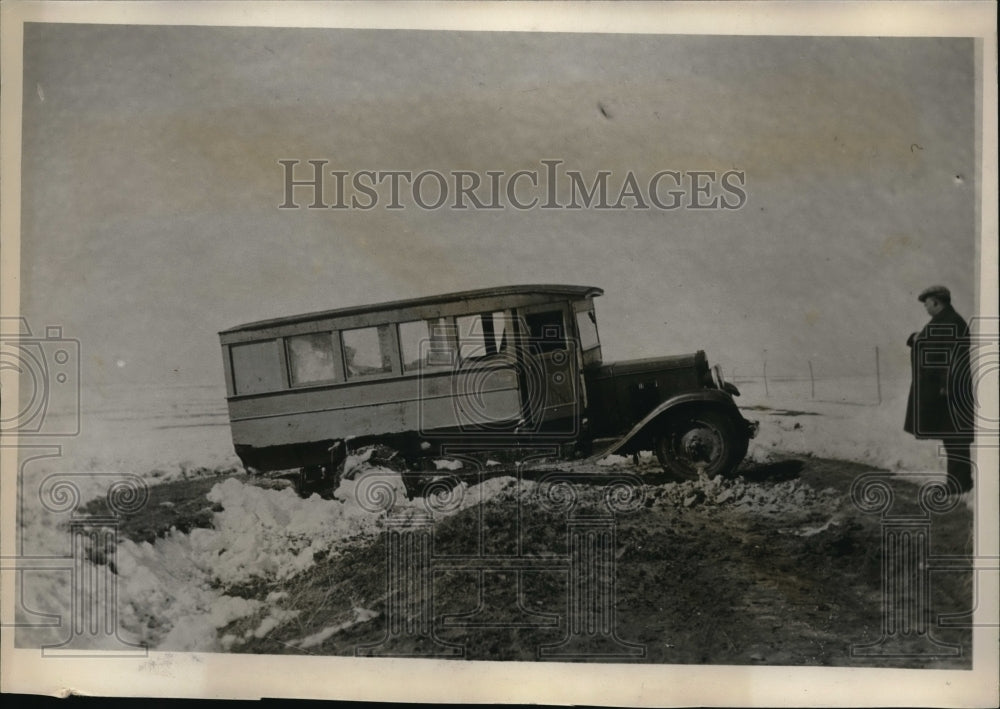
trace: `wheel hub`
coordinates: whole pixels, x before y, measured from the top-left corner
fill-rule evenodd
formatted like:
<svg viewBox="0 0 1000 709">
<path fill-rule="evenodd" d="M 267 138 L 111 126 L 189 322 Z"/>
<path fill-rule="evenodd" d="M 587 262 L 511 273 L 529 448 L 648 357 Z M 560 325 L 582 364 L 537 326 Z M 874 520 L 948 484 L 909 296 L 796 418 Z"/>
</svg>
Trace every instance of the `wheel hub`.
<svg viewBox="0 0 1000 709">
<path fill-rule="evenodd" d="M 681 446 L 686 455 L 690 460 L 695 461 L 710 462 L 713 458 L 717 450 L 718 443 L 712 432 L 706 429 L 696 428 L 685 433 L 681 440 Z"/>
</svg>

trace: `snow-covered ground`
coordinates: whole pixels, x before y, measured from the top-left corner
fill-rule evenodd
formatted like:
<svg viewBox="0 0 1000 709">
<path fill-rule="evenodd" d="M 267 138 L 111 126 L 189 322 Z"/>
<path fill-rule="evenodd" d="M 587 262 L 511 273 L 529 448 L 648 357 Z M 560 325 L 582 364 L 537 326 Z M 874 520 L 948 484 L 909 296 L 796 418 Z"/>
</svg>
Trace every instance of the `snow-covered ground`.
<svg viewBox="0 0 1000 709">
<path fill-rule="evenodd" d="M 151 544 L 123 540 L 117 548 L 118 618 L 121 638 L 168 650 L 226 650 L 244 640 L 230 635 L 218 640 L 218 630 L 233 620 L 260 612 L 264 618 L 251 634 L 262 635 L 295 616 L 281 608 L 281 592 L 253 601 L 226 592 L 249 582 L 280 582 L 310 567 L 317 552 L 336 553 L 347 544 L 376 536 L 385 524 L 387 504 L 399 519 L 427 513 L 425 500 L 406 501 L 398 474 L 370 463 L 363 455 L 348 462 L 359 474 L 343 482 L 335 499 L 301 498 L 289 489 L 267 489 L 228 478 L 215 485 L 207 497 L 223 509 L 214 514 L 213 528 L 171 533 Z M 238 466 L 229 437 L 222 391 L 184 387 L 162 393 L 153 412 L 130 410 L 127 400 L 96 396 L 84 399 L 81 436 L 64 443 L 62 456 L 25 463 L 22 475 L 21 545 L 23 554 L 66 557 L 71 549 L 67 524 L 73 509 L 57 512 L 42 506 L 38 490 L 55 472 L 77 488 L 81 502 L 103 494 L 110 483 L 132 473 L 150 484 Z M 767 395 L 756 382 L 742 383 L 744 415 L 760 421 L 760 432 L 748 451 L 753 460 L 765 460 L 778 451 L 857 461 L 890 470 L 941 471 L 944 465 L 935 441 L 916 441 L 901 430 L 908 386 L 906 382 L 883 383 L 883 400 L 880 405 L 869 380 L 820 381 L 814 399 L 807 382 L 769 384 Z M 19 621 L 35 623 L 40 612 L 70 617 L 70 573 L 62 571 L 24 572 Z M 489 499 L 513 484 L 513 478 L 499 477 L 471 487 L 464 483 L 432 508 L 437 517 Z M 59 642 L 67 634 L 64 627 L 19 627 L 18 645 L 34 646 Z M 370 616 L 367 609 L 357 608 L 349 624 Z M 314 637 L 303 637 L 302 648 L 323 641 Z"/>
<path fill-rule="evenodd" d="M 854 461 L 893 471 L 900 470 L 928 472 L 944 470 L 944 458 L 938 441 L 917 440 L 902 430 L 910 381 L 892 380 L 882 382 L 882 400 L 880 404 L 873 380 L 844 378 L 816 382 L 816 398 L 811 397 L 810 383 L 806 381 L 770 383 L 767 395 L 759 382 L 739 384 L 743 394 L 738 400 L 745 416 L 760 421 L 759 435 L 751 442 L 748 456 L 759 460 L 771 451 L 778 451 Z"/>
<path fill-rule="evenodd" d="M 58 430 L 73 430 L 75 420 L 79 421 L 79 435 L 38 440 L 42 444 L 60 446 L 59 456 L 31 463 L 31 471 L 127 471 L 139 473 L 154 482 L 194 474 L 200 469 L 216 469 L 240 465 L 233 450 L 226 405 L 226 392 L 223 386 L 183 386 L 166 387 L 116 386 L 84 387 L 81 393 L 79 410 L 48 411 L 45 418 L 58 420 Z"/>
</svg>

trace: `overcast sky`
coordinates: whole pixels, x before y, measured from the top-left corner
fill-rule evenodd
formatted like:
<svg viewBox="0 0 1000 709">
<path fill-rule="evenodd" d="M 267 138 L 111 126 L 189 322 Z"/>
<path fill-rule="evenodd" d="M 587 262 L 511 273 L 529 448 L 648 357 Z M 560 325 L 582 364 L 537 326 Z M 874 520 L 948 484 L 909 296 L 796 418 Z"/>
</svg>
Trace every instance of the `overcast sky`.
<svg viewBox="0 0 1000 709">
<path fill-rule="evenodd" d="M 973 314 L 976 253 L 973 42 L 965 39 L 719 37 L 55 25 L 25 27 L 21 309 L 36 328 L 55 323 L 81 342 L 84 383 L 223 383 L 217 331 L 249 320 L 490 285 L 539 282 L 591 284 L 606 289 L 597 306 L 606 360 L 707 349 L 710 361 L 749 371 L 768 350 L 769 372 L 803 373 L 810 358 L 821 373 L 870 373 L 876 344 L 891 375 L 906 373 L 906 336 L 927 320 L 915 294 L 929 284 L 946 283 L 960 313 Z M 281 159 L 327 159 L 331 170 L 539 171 L 542 159 L 558 159 L 591 179 L 601 170 L 650 176 L 661 170 L 742 170 L 746 176 L 746 204 L 739 210 L 386 210 L 279 210 L 284 197 Z"/>
</svg>

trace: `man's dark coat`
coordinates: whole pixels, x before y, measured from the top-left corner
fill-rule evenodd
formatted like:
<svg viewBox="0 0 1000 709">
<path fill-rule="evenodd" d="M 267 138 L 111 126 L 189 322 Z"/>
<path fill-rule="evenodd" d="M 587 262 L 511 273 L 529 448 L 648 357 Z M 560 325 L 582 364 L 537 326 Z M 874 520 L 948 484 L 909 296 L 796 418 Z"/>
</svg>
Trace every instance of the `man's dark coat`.
<svg viewBox="0 0 1000 709">
<path fill-rule="evenodd" d="M 910 336 L 912 379 L 905 419 L 904 430 L 919 439 L 949 439 L 971 437 L 973 429 L 974 410 L 969 355 L 968 323 L 948 304 L 920 332 Z"/>
</svg>

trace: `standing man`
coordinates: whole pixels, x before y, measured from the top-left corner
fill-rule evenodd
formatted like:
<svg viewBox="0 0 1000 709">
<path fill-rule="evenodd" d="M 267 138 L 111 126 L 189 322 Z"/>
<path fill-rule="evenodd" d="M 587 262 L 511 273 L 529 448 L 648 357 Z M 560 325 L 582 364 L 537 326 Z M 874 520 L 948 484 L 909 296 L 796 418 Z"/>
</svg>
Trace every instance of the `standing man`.
<svg viewBox="0 0 1000 709">
<path fill-rule="evenodd" d="M 912 382 L 908 400 L 904 430 L 918 439 L 935 439 L 943 441 L 946 453 L 949 487 L 964 492 L 972 489 L 971 458 L 970 450 L 974 431 L 974 406 L 969 355 L 969 330 L 966 322 L 951 305 L 950 291 L 946 287 L 938 285 L 923 290 L 918 297 L 932 318 L 920 332 L 911 334 L 907 342 L 911 349 Z"/>
</svg>

